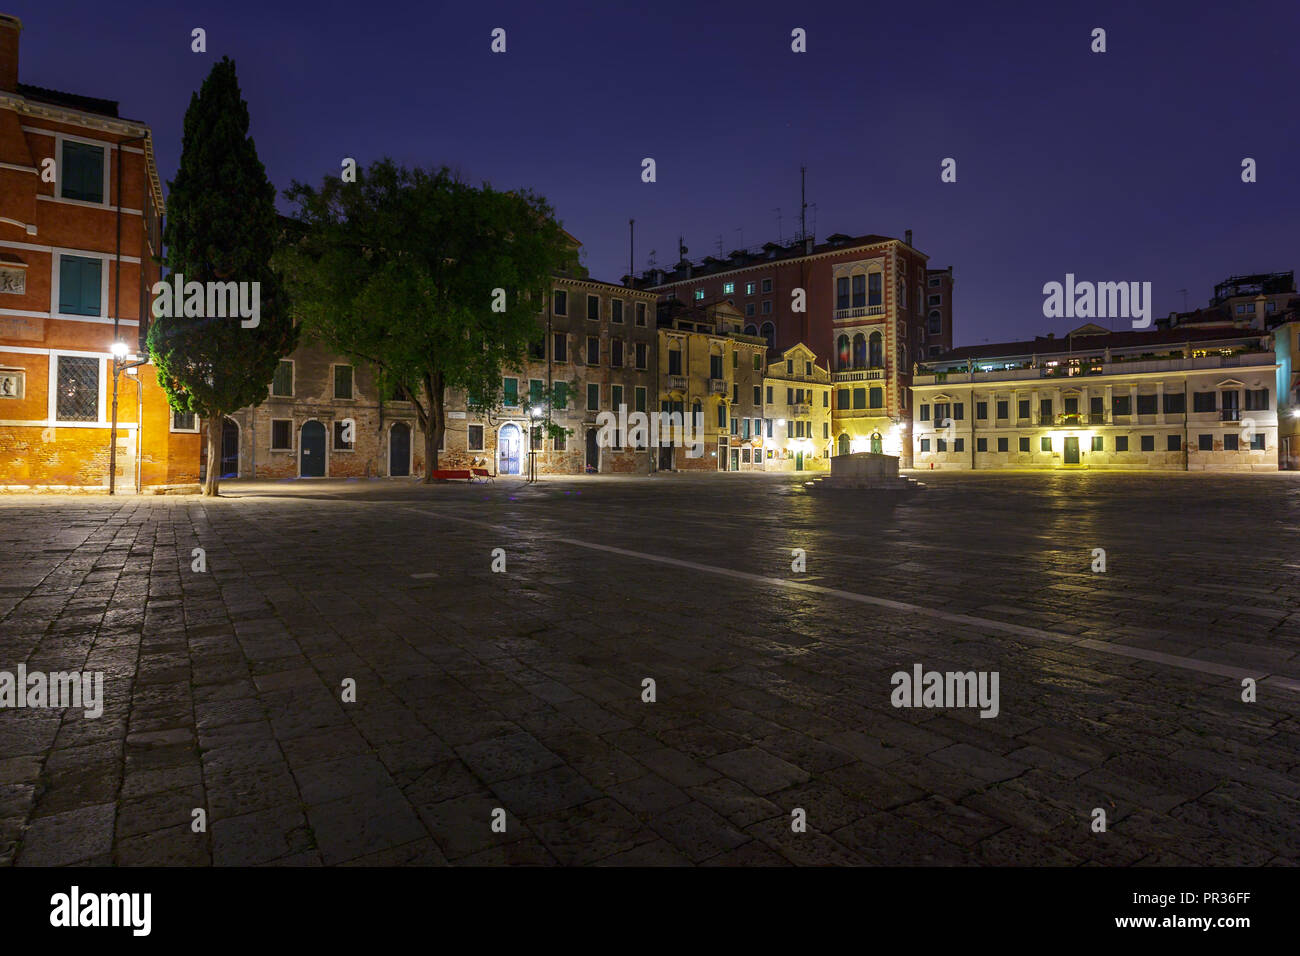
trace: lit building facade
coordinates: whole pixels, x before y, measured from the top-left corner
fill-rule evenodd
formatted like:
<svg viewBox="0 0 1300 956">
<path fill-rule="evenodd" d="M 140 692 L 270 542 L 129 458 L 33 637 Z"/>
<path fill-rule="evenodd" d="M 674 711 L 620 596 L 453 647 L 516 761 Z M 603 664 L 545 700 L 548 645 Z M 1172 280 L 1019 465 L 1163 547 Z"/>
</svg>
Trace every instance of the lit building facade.
<svg viewBox="0 0 1300 956">
<path fill-rule="evenodd" d="M 192 417 L 173 414 L 151 364 L 133 364 L 145 351 L 150 292 L 159 275 L 163 198 L 148 125 L 119 117 L 117 102 L 35 87 L 18 82 L 20 20 L 0 14 L 0 487 L 18 490 L 107 488 L 114 449 L 117 490 L 193 488 L 198 479 L 199 436 Z M 118 398 L 116 450 L 111 440 L 115 378 Z M 114 363 L 115 344 L 125 361 Z"/>
<path fill-rule="evenodd" d="M 815 354 L 806 345 L 796 344 L 786 350 L 778 360 L 768 365 L 764 381 L 765 412 L 764 433 L 766 444 L 764 463 L 765 470 L 816 471 L 829 469 L 829 460 L 835 452 L 835 442 L 831 432 L 832 420 L 831 397 L 834 388 L 829 370 L 818 366 Z"/>
<path fill-rule="evenodd" d="M 1250 330 L 1191 329 L 1114 332 L 1087 324 L 1062 339 L 1040 337 L 1033 341 L 956 349 L 918 371 L 913 386 L 916 415 L 913 438 L 916 468 L 985 470 L 1097 468 L 1208 471 L 1275 471 L 1278 467 L 1277 363 L 1268 335 Z"/>
</svg>

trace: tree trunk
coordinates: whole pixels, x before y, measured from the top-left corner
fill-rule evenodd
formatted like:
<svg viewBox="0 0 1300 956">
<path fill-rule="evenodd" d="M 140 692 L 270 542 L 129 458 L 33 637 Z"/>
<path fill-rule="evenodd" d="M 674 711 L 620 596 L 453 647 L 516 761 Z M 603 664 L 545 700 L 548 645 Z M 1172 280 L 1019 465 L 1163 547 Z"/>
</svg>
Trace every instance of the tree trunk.
<svg viewBox="0 0 1300 956">
<path fill-rule="evenodd" d="M 438 469 L 438 449 L 442 443 L 445 432 L 445 411 L 443 378 L 441 373 L 430 374 L 425 373 L 424 382 L 429 411 L 424 427 L 426 456 L 426 471 L 424 483 L 432 483 L 434 471 Z"/>
<path fill-rule="evenodd" d="M 222 462 L 221 447 L 225 416 L 223 414 L 210 417 L 207 422 L 207 469 L 202 491 L 203 496 L 219 496 L 219 482 Z"/>
</svg>

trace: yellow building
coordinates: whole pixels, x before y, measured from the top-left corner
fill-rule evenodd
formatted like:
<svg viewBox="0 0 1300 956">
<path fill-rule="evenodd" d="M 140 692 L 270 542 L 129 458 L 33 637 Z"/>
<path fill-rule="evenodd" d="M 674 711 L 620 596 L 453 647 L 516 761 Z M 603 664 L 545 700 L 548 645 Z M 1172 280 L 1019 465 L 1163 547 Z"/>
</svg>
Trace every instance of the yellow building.
<svg viewBox="0 0 1300 956">
<path fill-rule="evenodd" d="M 1273 345 L 1278 368 L 1276 383 L 1279 466 L 1285 470 L 1300 470 L 1300 361 L 1300 319 L 1293 318 L 1273 329 Z"/>
<path fill-rule="evenodd" d="M 689 416 L 698 442 L 690 448 L 661 437 L 658 461 L 659 470 L 705 470 L 728 471 L 761 469 L 761 451 L 756 458 L 754 437 L 761 429 L 763 414 L 761 387 L 766 343 L 762 338 L 742 334 L 743 315 L 726 301 L 688 306 L 675 299 L 661 304 L 659 319 L 659 411 Z"/>
<path fill-rule="evenodd" d="M 779 360 L 768 365 L 764 379 L 765 449 L 765 470 L 827 470 L 835 448 L 832 432 L 831 394 L 834 389 L 830 371 L 817 365 L 815 353 L 801 342 L 786 350 Z"/>
</svg>

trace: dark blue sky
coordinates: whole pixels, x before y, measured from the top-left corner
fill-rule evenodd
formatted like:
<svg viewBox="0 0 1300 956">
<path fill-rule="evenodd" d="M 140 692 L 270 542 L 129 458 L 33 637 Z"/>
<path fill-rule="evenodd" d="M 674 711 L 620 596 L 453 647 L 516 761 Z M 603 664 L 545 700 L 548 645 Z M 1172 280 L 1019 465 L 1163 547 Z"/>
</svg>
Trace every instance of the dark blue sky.
<svg viewBox="0 0 1300 956">
<path fill-rule="evenodd" d="M 797 227 L 800 163 L 806 163 L 818 235 L 876 233 L 901 237 L 906 228 L 934 266 L 955 266 L 954 322 L 957 345 L 1065 331 L 1078 322 L 1042 318 L 1042 285 L 1073 271 L 1079 279 L 1152 281 L 1157 315 L 1207 300 L 1213 284 L 1230 274 L 1296 268 L 1300 179 L 1297 38 L 1300 7 L 1294 0 L 1230 4 L 1040 3 L 660 2 L 626 10 L 617 3 L 260 2 L 103 4 L 101 0 L 0 1 L 23 21 L 21 81 L 120 101 L 122 114 L 153 126 L 163 180 L 175 175 L 184 108 L 217 57 L 234 57 L 260 155 L 276 188 L 337 172 L 344 155 L 366 162 L 387 154 L 408 165 L 447 165 L 501 188 L 529 186 L 550 199 L 567 229 L 581 240 L 592 275 L 615 282 L 628 268 L 627 219 L 636 218 L 636 265 L 671 262 L 681 232 L 693 258 L 707 254 L 776 239 L 779 206 L 786 237 Z M 1239 163 L 1247 155 L 1259 162 L 1259 182 L 1242 184 Z M 642 184 L 639 163 L 648 155 L 657 161 L 658 183 Z M 207 29 L 208 54 L 190 53 L 190 29 Z M 1091 29 L 1107 29 L 1108 53 L 1089 53 Z M 943 157 L 958 160 L 957 184 L 938 180 Z M 488 51 L 494 27 L 507 30 L 508 53 Z M 794 27 L 808 31 L 808 53 L 789 51 Z"/>
</svg>

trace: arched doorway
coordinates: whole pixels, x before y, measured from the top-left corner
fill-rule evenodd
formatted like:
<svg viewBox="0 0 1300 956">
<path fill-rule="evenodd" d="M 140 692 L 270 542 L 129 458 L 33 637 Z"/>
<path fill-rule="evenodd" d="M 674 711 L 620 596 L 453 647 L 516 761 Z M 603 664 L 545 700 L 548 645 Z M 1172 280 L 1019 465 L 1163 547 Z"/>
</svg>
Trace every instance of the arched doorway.
<svg viewBox="0 0 1300 956">
<path fill-rule="evenodd" d="M 409 477 L 411 468 L 411 429 L 406 423 L 397 422 L 392 425 L 389 435 L 389 476 L 394 477 Z"/>
<path fill-rule="evenodd" d="M 838 447 L 837 451 L 838 455 L 848 455 L 850 452 L 850 441 L 849 437 L 846 433 L 842 433 L 838 439 Z"/>
<path fill-rule="evenodd" d="M 326 476 L 326 429 L 320 421 L 310 420 L 302 425 L 300 440 L 300 477 L 306 478 Z"/>
<path fill-rule="evenodd" d="M 240 433 L 238 425 L 229 418 L 224 418 L 222 428 L 221 459 L 219 476 L 223 479 L 238 477 L 239 465 Z"/>
<path fill-rule="evenodd" d="M 522 436 L 520 428 L 511 422 L 501 426 L 498 436 L 498 475 L 517 475 L 521 473 L 521 458 Z"/>
<path fill-rule="evenodd" d="M 870 440 L 870 449 L 873 454 L 882 454 L 882 436 L 878 431 L 872 433 Z"/>
</svg>

